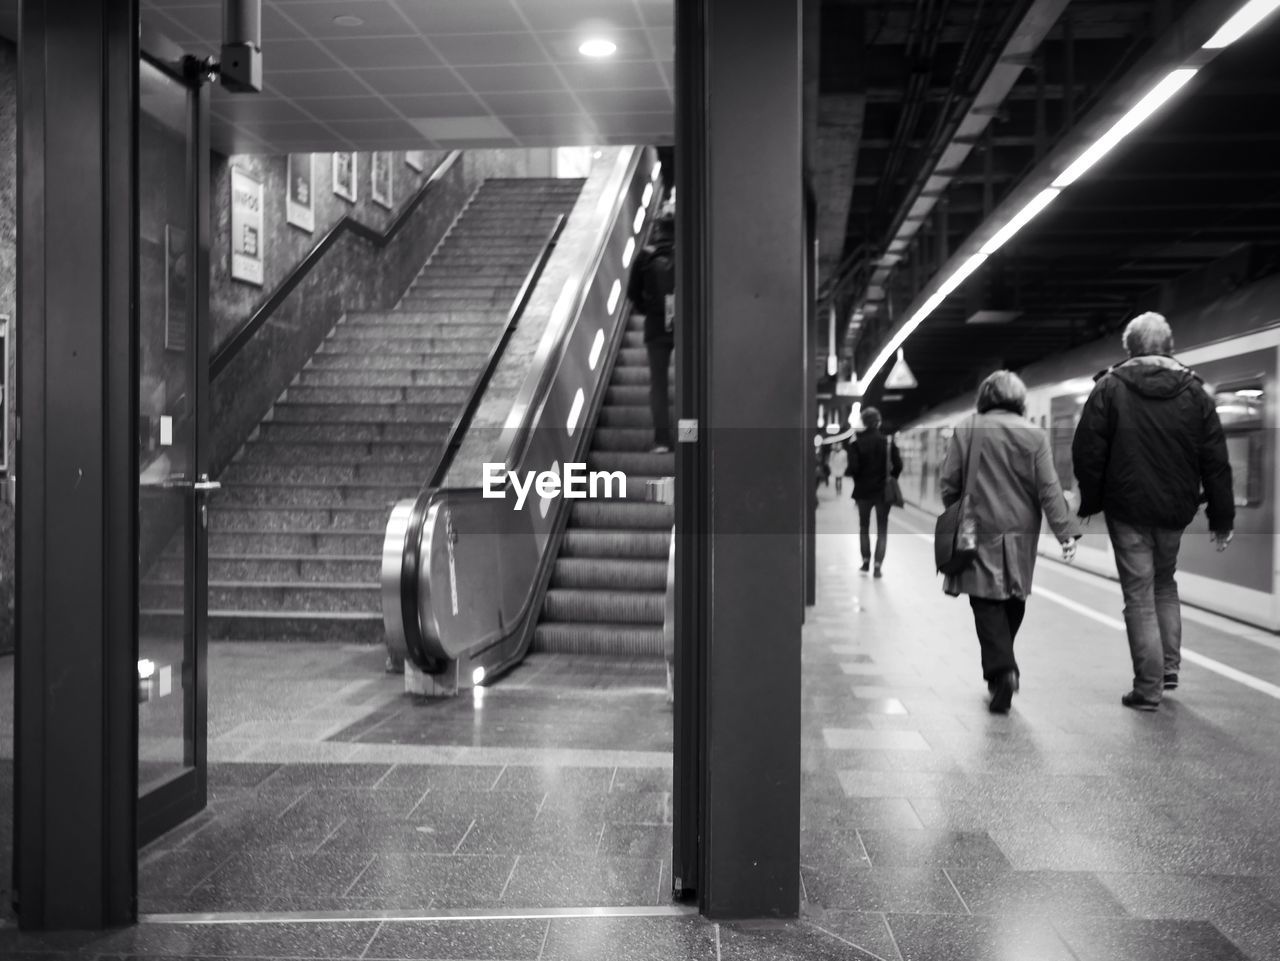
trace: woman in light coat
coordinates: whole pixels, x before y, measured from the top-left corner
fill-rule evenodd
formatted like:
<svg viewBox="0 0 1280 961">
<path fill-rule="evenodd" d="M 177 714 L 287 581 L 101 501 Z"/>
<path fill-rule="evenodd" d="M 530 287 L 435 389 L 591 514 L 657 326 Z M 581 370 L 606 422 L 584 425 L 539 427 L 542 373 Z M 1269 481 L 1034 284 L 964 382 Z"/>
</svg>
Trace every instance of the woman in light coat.
<svg viewBox="0 0 1280 961">
<path fill-rule="evenodd" d="M 950 595 L 969 594 L 980 644 L 983 675 L 992 694 L 990 709 L 993 713 L 1007 713 L 1020 680 L 1013 647 L 1031 589 L 1043 513 L 1062 547 L 1064 560 L 1073 560 L 1079 529 L 1056 475 L 1047 435 L 1025 418 L 1026 387 L 1014 373 L 1002 370 L 989 375 L 978 388 L 976 412 L 956 427 L 941 472 L 940 482 L 943 505 L 950 505 L 967 492 L 974 504 L 978 538 L 976 559 L 960 573 L 945 577 L 944 590 Z M 970 467 L 974 476 L 965 478 L 966 461 L 974 444 Z"/>
</svg>

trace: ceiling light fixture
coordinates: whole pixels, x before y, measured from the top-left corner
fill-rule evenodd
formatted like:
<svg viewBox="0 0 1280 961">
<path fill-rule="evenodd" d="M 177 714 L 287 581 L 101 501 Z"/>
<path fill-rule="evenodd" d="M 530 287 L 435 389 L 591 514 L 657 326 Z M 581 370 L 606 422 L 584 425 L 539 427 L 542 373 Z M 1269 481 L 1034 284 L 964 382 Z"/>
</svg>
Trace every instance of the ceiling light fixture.
<svg viewBox="0 0 1280 961">
<path fill-rule="evenodd" d="M 611 41 L 603 38 L 592 38 L 583 42 L 578 48 L 580 53 L 584 56 L 592 58 L 602 58 L 612 56 L 617 50 L 617 45 Z"/>
<path fill-rule="evenodd" d="M 337 25 L 345 27 L 356 27 L 364 25 L 364 21 L 361 17 L 353 15 L 340 15 L 333 18 L 333 22 Z"/>
<path fill-rule="evenodd" d="M 1222 49 L 1239 39 L 1259 24 L 1271 14 L 1280 8 L 1280 0 L 1253 0 L 1247 3 L 1234 15 L 1203 45 L 1203 49 Z"/>
</svg>

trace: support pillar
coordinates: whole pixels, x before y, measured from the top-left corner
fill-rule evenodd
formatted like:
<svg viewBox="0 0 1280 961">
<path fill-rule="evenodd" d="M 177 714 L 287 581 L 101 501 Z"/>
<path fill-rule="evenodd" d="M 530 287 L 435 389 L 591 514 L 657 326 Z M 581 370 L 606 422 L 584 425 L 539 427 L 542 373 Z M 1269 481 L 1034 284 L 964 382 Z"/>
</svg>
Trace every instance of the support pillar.
<svg viewBox="0 0 1280 961">
<path fill-rule="evenodd" d="M 137 714 L 136 637 L 136 516 L 137 452 L 133 449 L 137 387 L 134 346 L 138 17 L 136 0 L 22 0 L 20 41 L 18 310 L 19 326 L 15 852 L 19 921 L 25 929 L 84 929 L 126 924 L 135 918 Z"/>
<path fill-rule="evenodd" d="M 804 419 L 810 387 L 805 354 L 806 257 L 802 157 L 802 0 L 679 0 L 677 10 L 679 214 L 679 303 L 683 365 L 678 400 L 681 417 L 698 419 L 699 440 L 678 445 L 677 541 L 678 621 L 677 739 L 692 738 L 696 782 L 677 769 L 677 816 L 685 817 L 690 796 L 696 796 L 697 854 L 693 888 L 702 911 L 710 917 L 794 917 L 799 911 L 800 725 L 800 643 L 804 596 L 803 518 L 812 481 L 812 422 Z M 677 862 L 689 829 L 678 827 Z"/>
</svg>

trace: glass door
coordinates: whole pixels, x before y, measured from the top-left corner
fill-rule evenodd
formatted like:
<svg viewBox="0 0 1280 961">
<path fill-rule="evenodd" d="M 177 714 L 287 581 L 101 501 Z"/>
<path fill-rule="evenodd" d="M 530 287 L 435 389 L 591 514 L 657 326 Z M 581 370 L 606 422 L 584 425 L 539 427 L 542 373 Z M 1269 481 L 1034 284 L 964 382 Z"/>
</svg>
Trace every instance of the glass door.
<svg viewBox="0 0 1280 961">
<path fill-rule="evenodd" d="M 207 251 L 200 124 L 200 91 L 178 73 L 144 56 L 138 76 L 138 199 L 137 358 L 138 580 L 138 833 L 140 846 L 204 808 L 206 798 L 205 743 L 206 732 L 207 496 L 216 486 L 205 473 L 207 361 L 204 315 L 207 302 Z"/>
</svg>

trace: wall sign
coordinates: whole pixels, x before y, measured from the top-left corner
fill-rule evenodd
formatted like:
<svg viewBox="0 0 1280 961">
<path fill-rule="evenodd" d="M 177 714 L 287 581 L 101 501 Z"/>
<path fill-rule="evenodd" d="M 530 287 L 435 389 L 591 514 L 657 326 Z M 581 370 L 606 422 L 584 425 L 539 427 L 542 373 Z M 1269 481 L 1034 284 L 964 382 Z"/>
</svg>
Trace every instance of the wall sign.
<svg viewBox="0 0 1280 961">
<path fill-rule="evenodd" d="M 348 152 L 335 152 L 332 156 L 332 181 L 334 194 L 353 203 L 357 201 L 357 154 Z"/>
<path fill-rule="evenodd" d="M 286 202 L 287 222 L 308 232 L 313 232 L 315 219 L 314 200 L 314 154 L 290 154 L 287 158 L 287 178 L 288 188 Z"/>
<path fill-rule="evenodd" d="M 164 241 L 164 345 L 167 350 L 184 351 L 187 346 L 189 295 L 189 255 L 187 230 L 171 225 L 166 225 Z"/>
<path fill-rule="evenodd" d="M 389 209 L 392 205 L 392 179 L 391 154 L 387 152 L 376 152 L 372 154 L 371 175 L 372 196 L 375 203 Z"/>
<path fill-rule="evenodd" d="M 232 208 L 231 213 L 232 256 L 231 275 L 234 279 L 261 286 L 264 280 L 262 241 L 263 237 L 263 183 L 259 178 L 238 167 L 231 167 Z"/>
</svg>

